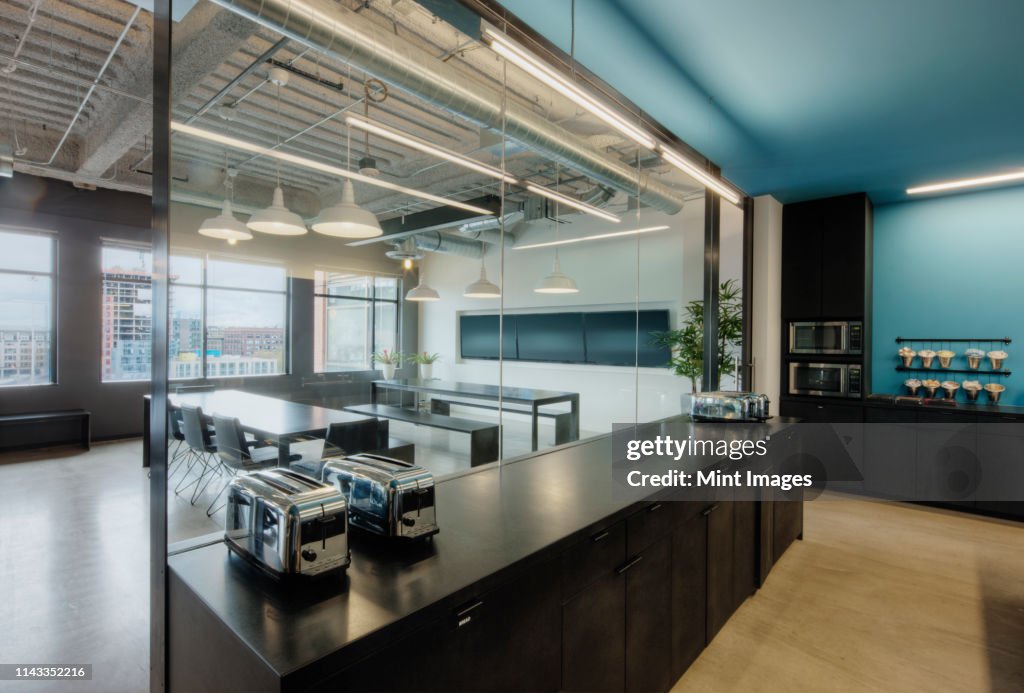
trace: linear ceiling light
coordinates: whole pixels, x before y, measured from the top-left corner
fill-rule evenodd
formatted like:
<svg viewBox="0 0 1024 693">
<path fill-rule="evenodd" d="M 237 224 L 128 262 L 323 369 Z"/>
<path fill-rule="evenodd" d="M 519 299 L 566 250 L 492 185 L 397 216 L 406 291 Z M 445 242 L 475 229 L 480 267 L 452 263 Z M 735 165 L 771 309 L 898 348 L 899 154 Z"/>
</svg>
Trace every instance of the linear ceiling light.
<svg viewBox="0 0 1024 693">
<path fill-rule="evenodd" d="M 909 188 L 905 192 L 910 195 L 937 192 L 967 187 L 973 187 L 1019 180 L 1024 180 L 1024 170 L 1012 173 L 1000 174 L 981 177 L 949 181 Z"/>
<path fill-rule="evenodd" d="M 669 229 L 670 227 L 666 225 L 660 225 L 645 228 L 580 237 L 553 241 L 523 245 L 516 245 L 512 247 L 516 250 L 522 250 L 556 246 L 610 238 L 641 234 L 655 232 Z"/>
<path fill-rule="evenodd" d="M 367 120 L 356 116 L 347 116 L 346 121 L 349 125 L 392 141 L 409 147 L 430 155 L 438 157 L 490 177 L 511 184 L 517 184 L 517 179 L 492 166 L 477 161 L 455 152 L 432 144 L 419 138 Z"/>
<path fill-rule="evenodd" d="M 662 146 L 661 153 L 664 159 L 669 163 L 697 180 L 733 204 L 738 205 L 742 199 L 740 193 L 723 182 L 704 171 L 697 165 L 681 155 Z"/>
<path fill-rule="evenodd" d="M 529 191 L 586 213 L 618 224 L 621 220 L 616 216 L 606 211 L 549 189 L 544 187 L 531 184 L 527 184 L 526 187 Z"/>
<path fill-rule="evenodd" d="M 567 79 L 543 61 L 512 40 L 506 34 L 484 26 L 483 35 L 493 50 L 500 55 L 568 98 L 630 139 L 647 148 L 653 150 L 656 144 L 655 139 L 638 127 L 629 122 L 621 115 L 599 101 L 578 86 Z"/>
<path fill-rule="evenodd" d="M 172 121 L 171 130 L 262 156 L 266 156 L 306 168 L 362 182 L 366 184 L 483 215 L 493 215 L 492 211 L 483 208 L 391 183 L 307 158 L 268 148 L 242 140 L 186 124 Z"/>
</svg>

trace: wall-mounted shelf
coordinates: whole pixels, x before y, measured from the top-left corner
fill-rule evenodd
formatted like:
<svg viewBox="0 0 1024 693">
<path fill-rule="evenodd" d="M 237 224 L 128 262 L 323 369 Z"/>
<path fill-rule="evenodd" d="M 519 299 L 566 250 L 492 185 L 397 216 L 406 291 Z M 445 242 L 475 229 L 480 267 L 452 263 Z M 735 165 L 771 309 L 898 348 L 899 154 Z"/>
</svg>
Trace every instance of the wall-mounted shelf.
<svg viewBox="0 0 1024 693">
<path fill-rule="evenodd" d="M 954 338 L 949 339 L 933 338 L 916 338 L 896 337 L 895 341 L 897 344 L 917 342 L 932 342 L 945 343 L 949 342 L 964 343 L 997 343 L 1010 344 L 1012 341 L 1010 337 L 990 339 Z"/>
<path fill-rule="evenodd" d="M 939 374 L 956 374 L 975 375 L 980 376 L 984 375 L 993 376 L 1010 376 L 1013 371 L 1007 370 L 954 369 L 940 368 L 908 367 L 900 365 L 895 368 L 900 372 L 917 372 Z"/>
</svg>

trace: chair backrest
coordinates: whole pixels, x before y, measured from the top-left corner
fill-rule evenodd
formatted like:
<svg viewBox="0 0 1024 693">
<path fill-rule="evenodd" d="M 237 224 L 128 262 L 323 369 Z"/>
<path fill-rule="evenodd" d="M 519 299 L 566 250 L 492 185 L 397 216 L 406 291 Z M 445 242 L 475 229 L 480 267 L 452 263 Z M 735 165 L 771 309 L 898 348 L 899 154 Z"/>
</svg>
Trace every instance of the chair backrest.
<svg viewBox="0 0 1024 693">
<path fill-rule="evenodd" d="M 181 405 L 180 410 L 184 436 L 186 442 L 191 449 L 204 453 L 210 444 L 210 440 L 204 420 L 204 415 L 201 408 L 193 405 Z"/>
<path fill-rule="evenodd" d="M 168 421 L 170 437 L 179 440 L 184 439 L 184 435 L 182 427 L 181 414 L 180 410 L 171 408 L 168 408 Z"/>
<path fill-rule="evenodd" d="M 329 423 L 325 438 L 327 442 L 339 448 L 348 454 L 384 449 L 388 447 L 388 436 L 389 428 L 387 420 L 370 419 L 363 421 L 344 423 Z"/>
<path fill-rule="evenodd" d="M 214 429 L 217 440 L 217 452 L 222 461 L 230 467 L 243 467 L 251 458 L 246 440 L 240 424 L 237 418 L 229 417 L 213 414 Z"/>
</svg>

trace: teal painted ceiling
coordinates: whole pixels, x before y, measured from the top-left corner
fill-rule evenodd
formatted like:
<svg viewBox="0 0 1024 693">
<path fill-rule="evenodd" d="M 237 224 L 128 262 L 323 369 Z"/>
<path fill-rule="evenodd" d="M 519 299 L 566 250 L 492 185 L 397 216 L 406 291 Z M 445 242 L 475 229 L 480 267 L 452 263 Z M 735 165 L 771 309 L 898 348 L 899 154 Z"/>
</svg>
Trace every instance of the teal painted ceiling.
<svg viewBox="0 0 1024 693">
<path fill-rule="evenodd" d="M 724 175 L 752 194 L 772 194 L 785 202 L 866 190 L 877 204 L 901 200 L 908 185 L 1024 168 L 1024 0 L 611 0 L 576 1 L 576 59 L 722 167 Z M 503 5 L 564 50 L 569 50 L 571 0 L 504 0 Z"/>
</svg>

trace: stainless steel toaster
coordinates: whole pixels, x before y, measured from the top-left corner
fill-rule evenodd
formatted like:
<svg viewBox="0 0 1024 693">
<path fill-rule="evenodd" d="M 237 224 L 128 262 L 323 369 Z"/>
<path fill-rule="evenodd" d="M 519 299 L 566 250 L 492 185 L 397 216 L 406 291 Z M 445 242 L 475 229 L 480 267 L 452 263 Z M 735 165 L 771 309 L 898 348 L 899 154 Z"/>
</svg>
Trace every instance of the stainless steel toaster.
<svg viewBox="0 0 1024 693">
<path fill-rule="evenodd" d="M 322 471 L 323 482 L 334 486 L 347 499 L 350 525 L 380 535 L 410 539 L 431 536 L 439 531 L 436 518 L 435 489 L 432 475 L 425 469 L 408 462 L 373 454 L 357 454 L 326 461 Z"/>
<path fill-rule="evenodd" d="M 347 529 L 348 515 L 345 497 L 331 486 L 299 473 L 285 469 L 271 469 L 237 477 L 230 482 L 227 495 L 225 540 L 229 547 L 275 577 L 316 575 L 337 569 L 345 570 L 350 563 Z"/>
<path fill-rule="evenodd" d="M 748 392 L 715 391 L 693 394 L 690 403 L 690 414 L 693 419 L 703 421 L 736 421 L 759 422 L 769 419 L 769 400 L 766 395 Z"/>
</svg>

